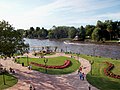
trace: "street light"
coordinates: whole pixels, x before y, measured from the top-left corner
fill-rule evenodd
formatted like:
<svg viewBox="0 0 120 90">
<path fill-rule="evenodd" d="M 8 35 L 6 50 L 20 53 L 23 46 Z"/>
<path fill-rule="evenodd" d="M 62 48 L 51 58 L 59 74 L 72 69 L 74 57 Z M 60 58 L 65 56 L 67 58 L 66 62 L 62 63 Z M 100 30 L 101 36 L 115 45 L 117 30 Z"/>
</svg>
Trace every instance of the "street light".
<svg viewBox="0 0 120 90">
<path fill-rule="evenodd" d="M 4 85 L 6 85 L 5 78 L 5 70 L 3 70 L 2 74 L 3 72 L 3 79 Z"/>
<path fill-rule="evenodd" d="M 47 65 L 48 59 L 45 59 L 44 57 L 45 69 L 46 74 L 47 72 Z"/>
<path fill-rule="evenodd" d="M 95 56 L 96 47 L 93 47 L 93 56 Z"/>
<path fill-rule="evenodd" d="M 28 55 L 27 56 L 27 64 L 29 67 L 29 62 Z"/>
<path fill-rule="evenodd" d="M 94 60 L 92 61 L 93 60 L 89 61 L 91 65 L 91 76 L 92 74 L 92 66 L 94 62 Z"/>
<path fill-rule="evenodd" d="M 67 45 L 66 47 L 66 53 L 67 51 Z"/>
</svg>

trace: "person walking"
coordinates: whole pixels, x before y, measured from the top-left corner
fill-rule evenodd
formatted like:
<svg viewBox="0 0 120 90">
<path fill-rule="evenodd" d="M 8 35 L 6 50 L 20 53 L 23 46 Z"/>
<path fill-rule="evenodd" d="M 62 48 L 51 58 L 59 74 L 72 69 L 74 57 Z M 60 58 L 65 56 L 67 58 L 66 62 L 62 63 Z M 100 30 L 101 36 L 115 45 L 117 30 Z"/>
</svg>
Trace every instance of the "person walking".
<svg viewBox="0 0 120 90">
<path fill-rule="evenodd" d="M 81 81 L 82 78 L 82 73 L 80 71 L 79 75 Z"/>
<path fill-rule="evenodd" d="M 85 75 L 83 71 L 82 76 L 82 80 L 84 80 Z"/>
</svg>

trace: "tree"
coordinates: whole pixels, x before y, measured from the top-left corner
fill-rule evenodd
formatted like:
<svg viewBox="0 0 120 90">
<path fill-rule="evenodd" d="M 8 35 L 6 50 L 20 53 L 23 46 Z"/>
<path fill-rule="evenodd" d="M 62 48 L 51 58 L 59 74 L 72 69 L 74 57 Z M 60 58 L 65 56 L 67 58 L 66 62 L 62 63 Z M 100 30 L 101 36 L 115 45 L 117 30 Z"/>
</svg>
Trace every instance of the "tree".
<svg viewBox="0 0 120 90">
<path fill-rule="evenodd" d="M 17 52 L 21 52 L 26 51 L 24 50 L 28 47 L 24 44 L 24 41 L 22 37 L 22 35 L 19 31 L 15 30 L 14 29 L 9 23 L 3 20 L 4 21 L 0 21 L 0 42 L 1 40 L 0 45 L 0 53 L 6 56 L 10 56 L 9 57 L 13 55 L 13 54 Z"/>
<path fill-rule="evenodd" d="M 55 38 L 54 37 L 54 33 L 53 30 L 49 30 L 48 34 L 48 38 L 51 39 Z"/>
<path fill-rule="evenodd" d="M 30 31 L 34 32 L 32 31 L 36 30 L 32 27 L 30 27 Z"/>
<path fill-rule="evenodd" d="M 70 38 L 74 38 L 76 36 L 77 30 L 75 27 L 70 27 L 68 31 L 68 37 Z"/>
<path fill-rule="evenodd" d="M 40 29 L 40 27 L 36 27 L 36 31 L 39 31 Z"/>
<path fill-rule="evenodd" d="M 82 25 L 79 29 L 78 27 L 78 33 L 77 34 L 80 40 L 83 41 L 84 41 L 85 37 L 85 32 L 86 34 L 84 27 Z"/>
<path fill-rule="evenodd" d="M 93 31 L 95 27 L 94 25 L 86 25 L 85 29 L 86 31 L 86 36 L 92 37 L 91 36 Z"/>
<path fill-rule="evenodd" d="M 55 27 L 50 30 L 49 34 L 49 38 L 50 38 L 54 37 L 55 39 L 66 38 L 68 37 L 68 27 L 64 26 L 57 26 L 59 27 Z"/>
<path fill-rule="evenodd" d="M 101 28 L 97 28 L 99 27 L 95 28 L 92 34 L 92 39 L 96 41 L 100 41 L 101 37 L 102 39 L 101 34 Z"/>
<path fill-rule="evenodd" d="M 106 27 L 106 29 L 109 33 L 109 38 L 111 41 L 112 37 L 113 29 L 113 24 L 112 20 L 107 20 L 105 21 Z"/>
<path fill-rule="evenodd" d="M 102 21 L 98 20 L 97 23 L 96 27 L 103 29 L 104 27 L 104 23 Z"/>
<path fill-rule="evenodd" d="M 41 38 L 46 38 L 48 34 L 48 31 L 42 27 L 41 32 L 41 36 L 42 34 Z"/>
<path fill-rule="evenodd" d="M 107 32 L 108 30 L 110 37 L 110 41 L 112 37 L 111 35 L 112 29 L 112 25 L 111 24 L 107 26 Z"/>
</svg>

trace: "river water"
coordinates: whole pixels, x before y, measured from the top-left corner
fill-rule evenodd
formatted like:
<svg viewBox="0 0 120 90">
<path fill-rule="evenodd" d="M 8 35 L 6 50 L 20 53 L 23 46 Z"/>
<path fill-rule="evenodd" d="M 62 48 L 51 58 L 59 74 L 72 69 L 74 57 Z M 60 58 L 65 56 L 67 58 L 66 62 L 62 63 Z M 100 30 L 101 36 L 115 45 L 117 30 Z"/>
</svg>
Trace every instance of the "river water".
<svg viewBox="0 0 120 90">
<path fill-rule="evenodd" d="M 90 55 L 99 56 L 114 58 L 116 59 L 120 59 L 120 46 L 116 45 L 102 45 L 94 44 L 78 43 L 70 43 L 61 41 L 53 40 L 52 41 L 48 39 L 43 40 L 33 39 L 29 39 L 25 38 L 24 41 L 25 39 L 25 43 L 29 43 L 30 47 L 30 50 L 33 50 L 33 46 L 34 47 L 39 47 L 37 46 L 41 47 L 42 50 L 42 47 L 47 46 L 52 46 L 51 49 L 54 49 L 55 45 L 56 46 L 59 48 L 56 50 L 61 51 L 61 49 L 68 52 L 72 52 L 77 53 Z M 35 48 L 34 49 L 35 50 L 39 50 L 41 49 Z"/>
</svg>

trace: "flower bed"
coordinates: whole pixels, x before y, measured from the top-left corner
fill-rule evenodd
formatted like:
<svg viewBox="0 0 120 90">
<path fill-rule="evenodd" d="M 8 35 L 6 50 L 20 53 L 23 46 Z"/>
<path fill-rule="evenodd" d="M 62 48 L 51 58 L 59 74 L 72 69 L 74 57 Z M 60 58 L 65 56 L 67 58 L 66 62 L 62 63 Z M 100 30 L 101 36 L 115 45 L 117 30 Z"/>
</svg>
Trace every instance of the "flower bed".
<svg viewBox="0 0 120 90">
<path fill-rule="evenodd" d="M 34 63 L 36 62 L 31 62 L 31 64 L 39 67 L 43 67 L 46 68 L 44 67 L 48 68 L 61 69 L 65 68 L 69 66 L 71 62 L 70 60 L 65 60 L 64 64 L 63 65 L 55 66 L 46 66 L 42 64 Z"/>
<path fill-rule="evenodd" d="M 111 72 L 111 68 L 112 70 L 114 68 L 114 64 L 108 62 L 104 62 L 108 65 L 108 67 L 104 69 L 104 71 L 105 75 L 113 78 L 120 79 L 120 75 L 117 75 Z"/>
</svg>

